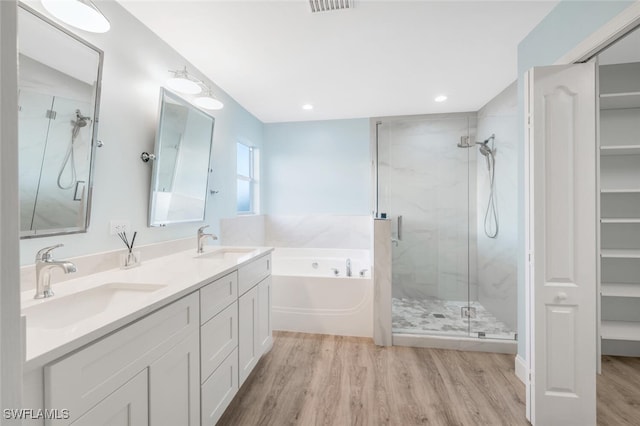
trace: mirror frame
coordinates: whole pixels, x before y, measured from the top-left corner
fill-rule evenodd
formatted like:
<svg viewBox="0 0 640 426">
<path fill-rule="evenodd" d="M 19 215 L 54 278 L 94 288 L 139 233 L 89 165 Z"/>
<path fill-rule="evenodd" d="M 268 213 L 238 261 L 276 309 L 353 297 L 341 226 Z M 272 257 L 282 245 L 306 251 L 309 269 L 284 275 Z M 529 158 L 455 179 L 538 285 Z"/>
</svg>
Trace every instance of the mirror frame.
<svg viewBox="0 0 640 426">
<path fill-rule="evenodd" d="M 29 6 L 21 2 L 18 2 L 18 13 L 22 11 L 32 14 L 37 18 L 80 43 L 96 52 L 98 56 L 97 78 L 95 90 L 94 109 L 92 129 L 88 179 L 86 186 L 87 190 L 85 218 L 83 227 L 60 228 L 30 231 L 20 231 L 20 239 L 27 239 L 81 233 L 86 233 L 89 227 L 90 223 L 92 204 L 93 180 L 96 149 L 98 142 L 98 131 L 101 93 L 103 72 L 104 52 L 100 49 L 41 13 Z M 18 31 L 18 53 L 20 52 L 19 45 L 19 28 Z"/>
<path fill-rule="evenodd" d="M 158 113 L 158 119 L 153 152 L 155 156 L 152 167 L 148 209 L 148 227 L 165 227 L 168 225 L 174 225 L 188 223 L 203 222 L 206 217 L 208 192 L 209 193 L 210 176 L 212 172 L 212 158 L 215 124 L 215 117 L 210 113 L 203 109 L 198 107 L 174 92 L 164 87 L 160 87 L 160 91 Z M 204 205 L 201 218 L 168 222 L 159 222 L 153 218 L 154 208 L 154 194 L 158 176 L 158 168 L 160 161 L 160 143 L 163 114 L 163 109 L 165 96 L 185 105 L 203 114 L 211 119 L 211 136 L 209 142 L 206 183 L 204 195 Z"/>
</svg>

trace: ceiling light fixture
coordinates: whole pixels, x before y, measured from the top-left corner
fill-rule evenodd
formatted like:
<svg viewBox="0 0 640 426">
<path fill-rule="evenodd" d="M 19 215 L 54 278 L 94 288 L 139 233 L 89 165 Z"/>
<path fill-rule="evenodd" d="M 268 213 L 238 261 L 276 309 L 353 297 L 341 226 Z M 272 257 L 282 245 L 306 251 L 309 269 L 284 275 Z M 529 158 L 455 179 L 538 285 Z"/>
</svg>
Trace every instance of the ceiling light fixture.
<svg viewBox="0 0 640 426">
<path fill-rule="evenodd" d="M 173 76 L 167 80 L 166 85 L 177 92 L 184 94 L 195 95 L 199 94 L 202 92 L 204 93 L 193 100 L 193 104 L 201 108 L 209 110 L 219 110 L 223 108 L 224 104 L 214 96 L 209 86 L 202 81 L 190 75 L 185 66 L 182 70 L 168 70 Z"/>
<path fill-rule="evenodd" d="M 201 86 L 199 85 L 199 81 L 195 81 L 189 74 L 185 66 L 183 70 L 169 71 L 169 72 L 173 73 L 173 77 L 169 78 L 166 83 L 170 88 L 180 93 L 188 94 L 192 94 L 192 95 L 200 93 L 202 90 Z"/>
<path fill-rule="evenodd" d="M 304 104 L 302 107 L 303 110 L 311 110 L 313 109 L 313 105 L 311 104 Z"/>
<path fill-rule="evenodd" d="M 447 96 L 443 95 L 440 95 L 434 98 L 435 102 L 443 102 L 447 100 Z"/>
<path fill-rule="evenodd" d="M 97 33 L 104 33 L 110 30 L 110 23 L 93 2 L 89 0 L 41 0 L 42 4 L 47 11 L 60 20 L 67 24 L 85 31 Z"/>
<path fill-rule="evenodd" d="M 196 98 L 194 101 L 194 104 L 202 108 L 209 110 L 219 110 L 223 108 L 224 104 L 213 96 L 212 91 L 206 86 L 204 95 Z"/>
</svg>

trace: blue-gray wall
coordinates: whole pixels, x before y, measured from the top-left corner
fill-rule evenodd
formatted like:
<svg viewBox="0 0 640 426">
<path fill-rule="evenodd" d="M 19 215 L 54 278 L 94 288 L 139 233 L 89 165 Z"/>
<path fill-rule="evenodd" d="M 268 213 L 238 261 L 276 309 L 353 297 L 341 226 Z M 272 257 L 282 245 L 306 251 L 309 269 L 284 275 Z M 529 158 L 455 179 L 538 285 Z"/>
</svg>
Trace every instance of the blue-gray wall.
<svg viewBox="0 0 640 426">
<path fill-rule="evenodd" d="M 369 119 L 349 119 L 324 121 L 265 124 L 262 160 L 263 195 L 262 212 L 267 214 L 278 215 L 335 214 L 342 215 L 366 215 L 370 213 L 370 198 L 371 186 L 369 142 Z"/>
<path fill-rule="evenodd" d="M 525 305 L 524 282 L 525 275 L 524 218 L 524 73 L 533 66 L 541 66 L 553 64 L 563 56 L 574 48 L 582 41 L 631 5 L 635 1 L 583 1 L 563 0 L 525 37 L 518 47 L 518 85 L 519 147 L 518 156 L 520 164 L 518 178 L 519 188 L 523 188 L 518 202 L 519 242 L 520 251 L 518 259 L 518 353 L 520 357 L 525 358 L 525 341 L 526 337 L 525 320 Z"/>
</svg>

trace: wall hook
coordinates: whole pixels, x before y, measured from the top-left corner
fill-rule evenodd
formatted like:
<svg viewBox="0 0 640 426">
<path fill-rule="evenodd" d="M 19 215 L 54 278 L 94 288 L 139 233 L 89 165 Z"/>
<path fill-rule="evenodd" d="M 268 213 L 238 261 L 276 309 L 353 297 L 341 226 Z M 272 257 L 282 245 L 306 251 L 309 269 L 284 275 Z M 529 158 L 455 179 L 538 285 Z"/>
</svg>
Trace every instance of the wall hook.
<svg viewBox="0 0 640 426">
<path fill-rule="evenodd" d="M 140 156 L 141 160 L 146 163 L 150 160 L 155 160 L 156 158 L 155 154 L 150 154 L 147 152 L 142 152 Z"/>
</svg>

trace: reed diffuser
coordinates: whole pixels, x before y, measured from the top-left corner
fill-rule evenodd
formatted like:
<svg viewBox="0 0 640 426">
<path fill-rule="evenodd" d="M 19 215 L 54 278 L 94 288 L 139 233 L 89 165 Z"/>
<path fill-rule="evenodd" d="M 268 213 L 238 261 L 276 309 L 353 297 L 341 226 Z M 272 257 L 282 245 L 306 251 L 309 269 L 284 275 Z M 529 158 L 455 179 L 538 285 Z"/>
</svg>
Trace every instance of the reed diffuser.
<svg viewBox="0 0 640 426">
<path fill-rule="evenodd" d="M 121 255 L 120 260 L 120 264 L 121 268 L 126 269 L 134 267 L 140 265 L 141 262 L 140 253 L 139 251 L 133 251 L 135 241 L 137 234 L 137 230 L 133 235 L 133 236 L 130 242 L 129 241 L 126 232 L 121 232 L 117 234 L 123 242 L 127 248 L 127 252 Z"/>
</svg>

